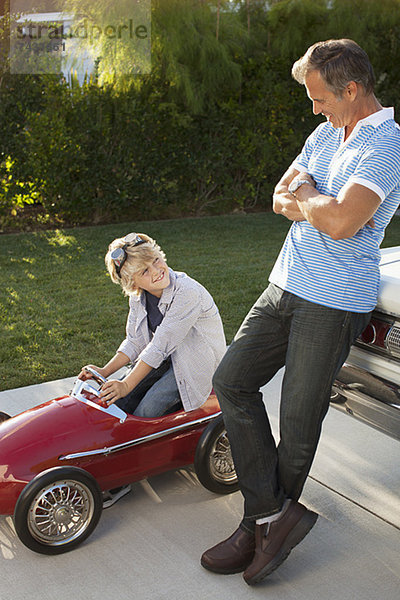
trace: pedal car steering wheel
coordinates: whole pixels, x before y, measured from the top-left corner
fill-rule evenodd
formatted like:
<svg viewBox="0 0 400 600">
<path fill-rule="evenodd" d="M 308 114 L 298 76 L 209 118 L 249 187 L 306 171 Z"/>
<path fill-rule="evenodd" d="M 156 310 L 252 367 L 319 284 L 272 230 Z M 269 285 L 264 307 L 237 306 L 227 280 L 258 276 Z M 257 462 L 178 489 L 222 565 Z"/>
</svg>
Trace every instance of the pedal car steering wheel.
<svg viewBox="0 0 400 600">
<path fill-rule="evenodd" d="M 90 366 L 86 366 L 82 368 L 91 374 L 93 379 L 101 386 L 108 381 L 107 380 L 107 379 Z"/>
<path fill-rule="evenodd" d="M 96 389 L 86 380 L 77 379 L 71 392 L 70 395 L 78 400 L 90 405 L 93 407 L 98 408 L 117 418 L 123 423 L 128 415 L 125 412 L 114 404 L 108 405 L 100 396 L 100 390 Z M 82 368 L 90 374 L 92 379 L 101 387 L 108 380 L 90 366 L 86 366 Z M 92 397 L 88 397 L 88 393 Z"/>
</svg>

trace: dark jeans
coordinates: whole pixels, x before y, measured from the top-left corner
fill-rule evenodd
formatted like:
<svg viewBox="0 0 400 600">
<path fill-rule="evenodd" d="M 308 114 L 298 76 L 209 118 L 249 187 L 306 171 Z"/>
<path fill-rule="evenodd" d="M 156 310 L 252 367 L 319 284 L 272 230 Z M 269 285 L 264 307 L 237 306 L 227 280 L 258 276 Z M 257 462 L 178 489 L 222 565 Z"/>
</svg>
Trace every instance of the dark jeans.
<svg viewBox="0 0 400 600">
<path fill-rule="evenodd" d="M 250 531 L 254 530 L 255 520 L 278 512 L 286 497 L 298 500 L 312 463 L 320 436 L 322 421 L 328 409 L 332 384 L 350 349 L 352 343 L 368 323 L 371 314 L 354 313 L 330 308 L 309 302 L 270 284 L 249 312 L 218 368 L 215 374 L 213 384 L 222 409 L 241 490 L 245 500 L 242 527 Z M 284 364 L 286 366 L 282 387 L 280 407 L 280 440 L 277 448 L 273 437 L 260 390 Z"/>
</svg>

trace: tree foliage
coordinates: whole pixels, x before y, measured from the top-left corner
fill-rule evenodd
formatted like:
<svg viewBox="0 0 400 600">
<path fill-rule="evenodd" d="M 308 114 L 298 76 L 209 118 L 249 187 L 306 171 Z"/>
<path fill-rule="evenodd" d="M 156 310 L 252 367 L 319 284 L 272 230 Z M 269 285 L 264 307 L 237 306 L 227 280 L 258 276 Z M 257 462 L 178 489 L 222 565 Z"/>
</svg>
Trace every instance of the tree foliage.
<svg viewBox="0 0 400 600">
<path fill-rule="evenodd" d="M 290 79 L 291 64 L 315 41 L 336 37 L 351 37 L 367 50 L 377 75 L 377 95 L 383 104 L 397 106 L 400 92 L 400 64 L 398 60 L 400 33 L 400 0 L 314 0 L 235 0 L 152 0 L 151 71 L 138 75 L 129 74 L 127 65 L 134 65 L 136 49 L 123 44 L 114 54 L 104 37 L 96 49 L 99 58 L 97 75 L 80 86 L 73 80 L 68 84 L 55 75 L 11 75 L 7 69 L 8 18 L 0 20 L 0 221 L 3 228 L 17 224 L 19 217 L 34 209 L 44 224 L 62 222 L 72 224 L 227 212 L 234 210 L 268 210 L 273 187 L 316 123 L 303 88 Z M 80 15 L 105 26 L 117 4 L 114 0 L 68 0 L 68 8 L 80 11 Z"/>
<path fill-rule="evenodd" d="M 210 5 L 193 0 L 158 0 L 154 5 L 153 34 L 154 38 L 153 53 L 154 77 L 166 85 L 166 98 L 170 101 L 184 106 L 193 114 L 202 113 L 222 99 L 238 93 L 241 81 L 241 66 L 237 59 L 243 52 L 246 45 L 247 32 L 233 13 L 225 13 L 217 26 L 216 13 L 210 10 Z"/>
</svg>

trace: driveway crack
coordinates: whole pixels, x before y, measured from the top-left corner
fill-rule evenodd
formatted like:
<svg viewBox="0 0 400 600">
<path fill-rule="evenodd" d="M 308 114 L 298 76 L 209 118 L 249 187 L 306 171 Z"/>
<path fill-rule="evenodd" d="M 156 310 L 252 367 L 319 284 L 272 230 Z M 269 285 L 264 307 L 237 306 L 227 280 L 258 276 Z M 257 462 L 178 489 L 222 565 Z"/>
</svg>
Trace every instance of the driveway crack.
<svg viewBox="0 0 400 600">
<path fill-rule="evenodd" d="M 395 524 L 363 505 L 357 502 L 348 496 L 342 493 L 318 479 L 313 476 L 309 475 L 309 478 L 335 494 L 346 500 L 384 522 L 390 525 L 400 531 L 400 526 L 395 525 Z"/>
</svg>

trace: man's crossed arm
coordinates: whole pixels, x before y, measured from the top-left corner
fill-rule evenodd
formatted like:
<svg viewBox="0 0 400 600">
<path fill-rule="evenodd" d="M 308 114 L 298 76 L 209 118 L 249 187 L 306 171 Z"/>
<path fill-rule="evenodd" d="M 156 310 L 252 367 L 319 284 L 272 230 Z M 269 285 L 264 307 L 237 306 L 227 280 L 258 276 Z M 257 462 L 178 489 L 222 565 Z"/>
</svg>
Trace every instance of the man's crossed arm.
<svg viewBox="0 0 400 600">
<path fill-rule="evenodd" d="M 283 176 L 276 186 L 273 197 L 273 211 L 293 221 L 301 221 L 306 220 L 318 230 L 327 234 L 335 240 L 350 238 L 365 225 L 368 224 L 373 227 L 373 216 L 381 202 L 380 197 L 370 189 L 360 184 L 350 182 L 343 187 L 337 197 L 329 196 L 322 194 L 316 189 L 314 179 L 307 173 L 299 171 L 291 166 Z M 288 191 L 289 184 L 297 180 L 305 180 L 309 183 L 300 186 L 294 194 Z"/>
</svg>

